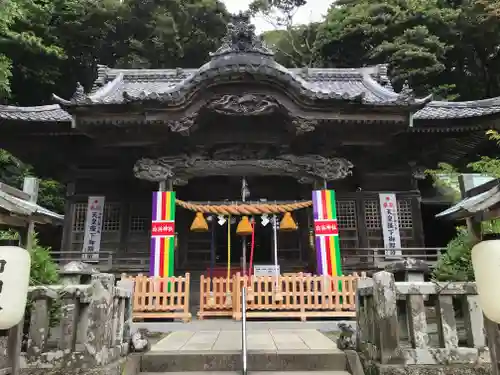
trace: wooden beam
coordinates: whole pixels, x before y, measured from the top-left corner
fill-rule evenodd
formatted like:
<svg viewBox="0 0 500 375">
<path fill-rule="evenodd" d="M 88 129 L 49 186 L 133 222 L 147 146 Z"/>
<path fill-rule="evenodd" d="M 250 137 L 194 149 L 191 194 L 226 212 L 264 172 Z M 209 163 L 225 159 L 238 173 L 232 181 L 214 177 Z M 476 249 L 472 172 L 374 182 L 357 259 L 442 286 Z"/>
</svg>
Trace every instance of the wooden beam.
<svg viewBox="0 0 500 375">
<path fill-rule="evenodd" d="M 24 192 L 11 186 L 4 183 L 0 182 L 0 191 L 2 191 L 6 193 L 16 197 L 23 200 L 29 200 L 30 198 L 29 194 L 27 194 Z"/>
<path fill-rule="evenodd" d="M 22 227 L 27 225 L 27 221 L 26 218 L 15 216 L 8 214 L 3 213 L 1 214 L 0 215 L 0 224 L 9 226 L 14 227 Z"/>
</svg>

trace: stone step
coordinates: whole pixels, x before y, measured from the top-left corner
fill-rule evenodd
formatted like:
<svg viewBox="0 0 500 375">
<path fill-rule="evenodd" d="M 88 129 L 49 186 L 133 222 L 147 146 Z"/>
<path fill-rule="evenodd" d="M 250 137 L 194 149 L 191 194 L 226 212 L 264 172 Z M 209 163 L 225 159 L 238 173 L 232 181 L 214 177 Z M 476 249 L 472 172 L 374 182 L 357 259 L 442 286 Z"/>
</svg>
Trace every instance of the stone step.
<svg viewBox="0 0 500 375">
<path fill-rule="evenodd" d="M 236 351 L 151 351 L 142 355 L 140 370 L 145 373 L 180 372 L 207 372 L 236 371 L 241 370 L 241 351 Z M 346 371 L 346 360 L 345 353 L 337 349 L 335 350 L 314 350 L 306 351 L 296 350 L 270 351 L 249 351 L 247 363 L 248 370 L 253 372 L 264 371 L 268 372 L 273 371 L 278 372 L 285 371 L 289 372 L 314 371 L 337 371 L 342 372 Z"/>
<path fill-rule="evenodd" d="M 346 371 L 282 371 L 249 371 L 247 375 L 313 375 L 351 375 Z M 204 371 L 202 372 L 167 372 L 159 373 L 143 372 L 138 375 L 205 375 L 241 375 L 241 371 Z"/>
</svg>

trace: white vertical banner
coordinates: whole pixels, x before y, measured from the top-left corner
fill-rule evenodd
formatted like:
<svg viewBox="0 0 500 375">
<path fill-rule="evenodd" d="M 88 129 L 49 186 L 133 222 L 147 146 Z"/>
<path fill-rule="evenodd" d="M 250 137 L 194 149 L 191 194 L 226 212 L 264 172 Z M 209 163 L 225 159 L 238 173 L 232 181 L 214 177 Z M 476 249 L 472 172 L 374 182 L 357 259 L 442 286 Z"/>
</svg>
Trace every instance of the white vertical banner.
<svg viewBox="0 0 500 375">
<path fill-rule="evenodd" d="M 396 195 L 392 193 L 381 193 L 379 195 L 381 216 L 381 221 L 383 233 L 385 253 L 386 258 L 397 257 L 401 256 L 401 242 L 399 228 L 398 213 L 398 209 Z"/>
<path fill-rule="evenodd" d="M 99 262 L 99 253 L 100 249 L 104 207 L 105 197 L 103 196 L 89 196 L 86 216 L 85 227 L 84 240 L 82 252 L 82 260 L 89 262 Z"/>
</svg>

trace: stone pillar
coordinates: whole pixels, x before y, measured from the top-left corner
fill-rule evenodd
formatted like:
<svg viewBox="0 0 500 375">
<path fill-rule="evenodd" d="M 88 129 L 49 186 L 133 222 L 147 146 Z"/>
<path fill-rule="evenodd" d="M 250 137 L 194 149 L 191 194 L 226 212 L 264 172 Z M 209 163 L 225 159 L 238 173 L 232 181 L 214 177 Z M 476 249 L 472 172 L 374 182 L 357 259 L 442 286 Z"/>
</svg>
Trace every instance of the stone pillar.
<svg viewBox="0 0 500 375">
<path fill-rule="evenodd" d="M 378 335 L 379 339 L 377 343 L 379 347 L 380 358 L 381 364 L 394 364 L 403 362 L 400 346 L 400 337 L 397 312 L 397 292 L 393 273 L 382 271 L 373 274 L 373 296 L 375 312 L 374 325 L 378 330 Z"/>
<path fill-rule="evenodd" d="M 88 304 L 81 304 L 78 296 L 70 295 L 71 296 L 61 298 L 61 316 L 60 327 L 61 337 L 59 343 L 59 348 L 63 350 L 74 350 L 77 343 L 82 344 L 86 342 L 85 331 L 87 323 Z M 61 280 L 61 284 L 66 286 L 71 285 L 85 285 L 91 283 L 92 275 L 97 274 L 98 270 L 87 264 L 80 261 L 72 261 L 64 266 L 60 272 Z"/>
<path fill-rule="evenodd" d="M 114 337 L 113 326 L 113 306 L 115 275 L 100 273 L 92 275 L 91 285 L 92 289 L 87 310 L 82 314 L 81 319 L 86 319 L 86 324 L 80 328 L 85 330 L 85 346 L 90 364 L 99 366 L 107 364 L 111 360 L 110 341 Z"/>
<path fill-rule="evenodd" d="M 429 266 L 425 261 L 412 258 L 406 258 L 406 259 L 388 264 L 385 268 L 386 271 L 392 273 L 396 281 L 415 282 L 425 282 L 425 276 L 429 274 L 430 270 Z M 398 319 L 401 335 L 401 339 L 406 340 L 410 340 L 410 323 L 409 318 L 412 310 L 409 307 L 409 301 L 403 300 L 397 300 L 398 315 Z"/>
<path fill-rule="evenodd" d="M 395 281 L 420 282 L 425 281 L 425 276 L 429 274 L 430 270 L 429 265 L 425 261 L 411 258 L 406 258 L 406 259 L 388 264 L 385 268 L 385 271 L 389 272 L 394 274 Z"/>
<path fill-rule="evenodd" d="M 122 288 L 130 292 L 132 298 L 123 300 L 123 331 L 122 342 L 129 342 L 131 337 L 131 332 L 133 313 L 134 288 L 134 279 L 122 279 L 117 282 L 117 287 Z"/>
<path fill-rule="evenodd" d="M 30 294 L 33 301 L 31 311 L 29 333 L 29 339 L 27 343 L 27 353 L 28 357 L 38 357 L 46 348 L 49 331 L 49 318 L 51 302 L 52 298 L 57 297 L 56 293 L 52 291 L 52 295 L 44 291 L 38 290 Z"/>
<path fill-rule="evenodd" d="M 90 284 L 92 275 L 99 273 L 97 269 L 88 264 L 84 263 L 80 261 L 72 261 L 64 266 L 59 272 L 61 279 L 61 283 L 64 285 L 81 285 Z"/>
</svg>

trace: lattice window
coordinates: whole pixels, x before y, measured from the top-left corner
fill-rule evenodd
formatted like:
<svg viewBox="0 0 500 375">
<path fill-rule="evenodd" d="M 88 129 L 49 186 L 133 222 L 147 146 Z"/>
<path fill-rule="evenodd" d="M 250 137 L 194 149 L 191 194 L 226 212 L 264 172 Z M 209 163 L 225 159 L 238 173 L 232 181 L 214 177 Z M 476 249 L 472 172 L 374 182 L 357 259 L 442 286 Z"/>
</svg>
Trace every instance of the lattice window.
<svg viewBox="0 0 500 375">
<path fill-rule="evenodd" d="M 398 209 L 398 220 L 400 229 L 413 229 L 413 220 L 411 200 L 407 199 L 408 200 L 399 200 L 397 201 Z"/>
<path fill-rule="evenodd" d="M 364 202 L 365 204 L 365 221 L 367 230 L 376 229 L 381 229 L 381 225 L 380 206 L 379 202 L 374 200 L 369 200 Z"/>
<path fill-rule="evenodd" d="M 131 233 L 137 234 L 137 235 L 149 233 L 151 226 L 151 214 L 150 205 L 140 202 L 142 203 L 137 203 L 131 204 L 130 208 L 129 231 Z"/>
<path fill-rule="evenodd" d="M 356 216 L 356 208 L 355 201 L 337 201 L 337 210 L 338 224 L 341 229 L 357 229 Z"/>
<path fill-rule="evenodd" d="M 380 204 L 378 200 L 368 200 L 364 202 L 365 214 L 364 216 L 367 232 L 368 247 L 373 248 L 383 248 L 383 236 L 381 220 L 380 209 Z"/>
<path fill-rule="evenodd" d="M 87 208 L 87 204 L 85 203 L 76 203 L 75 205 L 74 203 L 73 220 L 73 224 L 72 228 L 73 232 L 84 232 L 85 228 L 85 224 Z"/>
<path fill-rule="evenodd" d="M 132 216 L 130 219 L 129 227 L 129 231 L 133 233 L 143 233 L 148 231 L 151 225 L 150 223 L 150 219 L 145 217 L 139 216 Z"/>
<path fill-rule="evenodd" d="M 413 218 L 412 205 L 411 199 L 404 199 L 402 200 L 398 200 L 398 219 L 400 232 L 401 244 L 402 247 L 410 247 L 414 246 Z"/>
<path fill-rule="evenodd" d="M 103 228 L 102 231 L 105 232 L 116 232 L 120 230 L 121 218 L 121 205 L 118 203 L 105 203 L 104 210 Z"/>
<path fill-rule="evenodd" d="M 356 201 L 339 200 L 337 203 L 337 214 L 338 222 L 340 233 L 340 245 L 341 249 L 350 249 L 358 247 L 357 217 L 356 214 Z"/>
</svg>

